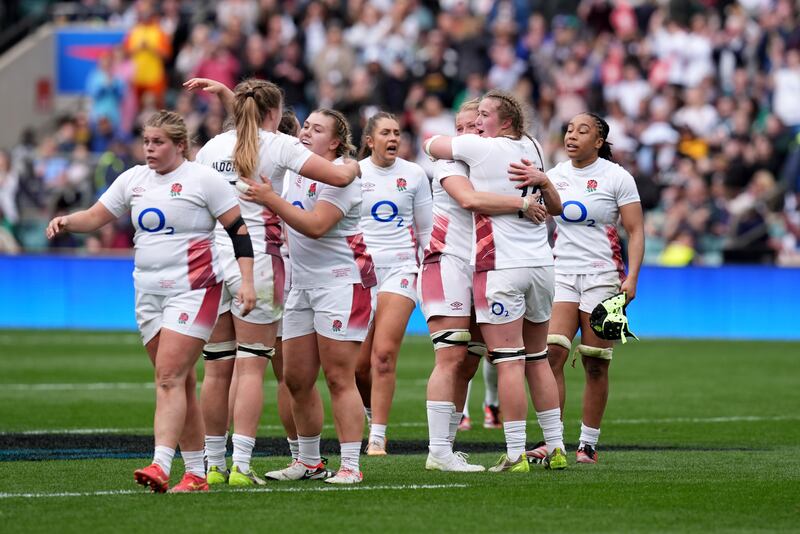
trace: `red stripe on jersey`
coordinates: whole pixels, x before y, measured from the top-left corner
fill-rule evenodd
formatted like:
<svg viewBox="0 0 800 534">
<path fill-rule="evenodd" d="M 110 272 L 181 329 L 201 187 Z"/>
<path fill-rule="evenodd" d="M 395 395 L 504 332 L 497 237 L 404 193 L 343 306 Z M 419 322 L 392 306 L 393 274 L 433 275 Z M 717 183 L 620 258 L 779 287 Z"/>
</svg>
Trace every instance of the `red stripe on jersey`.
<svg viewBox="0 0 800 534">
<path fill-rule="evenodd" d="M 352 252 L 360 273 L 362 285 L 368 288 L 377 285 L 377 280 L 374 263 L 371 256 L 367 251 L 362 232 L 354 235 L 346 237 L 347 243 Z"/>
<path fill-rule="evenodd" d="M 187 253 L 188 267 L 188 273 L 191 289 L 199 289 L 209 287 L 217 283 L 216 276 L 213 270 L 212 240 L 204 239 L 195 242 L 191 242 Z"/>
<path fill-rule="evenodd" d="M 284 303 L 285 281 L 286 277 L 284 261 L 281 255 L 271 255 L 273 275 L 273 304 L 275 308 L 282 308 Z"/>
<path fill-rule="evenodd" d="M 356 283 L 352 285 L 352 295 L 351 312 L 348 321 L 348 328 L 367 329 L 369 325 L 369 321 L 372 309 L 372 297 L 370 287 L 365 287 L 361 284 Z"/>
<path fill-rule="evenodd" d="M 433 224 L 430 241 L 424 252 L 424 256 L 423 263 L 427 263 L 431 261 L 438 261 L 438 258 L 446 246 L 446 237 L 449 225 L 449 219 L 442 215 L 438 214 L 433 217 Z M 432 258 L 437 258 L 434 260 L 430 259 Z"/>
<path fill-rule="evenodd" d="M 482 271 L 473 273 L 473 299 L 476 310 L 488 310 L 489 306 L 486 296 L 486 291 L 488 271 Z"/>
<path fill-rule="evenodd" d="M 437 260 L 436 262 L 424 263 L 420 274 L 421 278 L 422 300 L 425 302 L 444 302 L 444 292 L 443 283 L 441 275 L 441 263 Z M 439 254 L 437 258 L 441 257 Z"/>
<path fill-rule="evenodd" d="M 475 265 L 477 271 L 487 271 L 495 269 L 495 263 L 496 251 L 491 220 L 489 217 L 481 214 L 474 214 L 475 225 L 476 247 Z"/>
<path fill-rule="evenodd" d="M 608 239 L 612 254 L 612 258 L 617 268 L 620 277 L 620 281 L 623 282 L 626 278 L 624 261 L 622 259 L 620 239 L 616 227 L 612 225 L 608 225 L 606 228 L 606 235 Z"/>
<path fill-rule="evenodd" d="M 264 220 L 266 248 L 265 253 L 273 255 L 280 255 L 280 248 L 283 243 L 282 231 L 280 218 L 268 209 L 264 208 L 262 212 L 262 219 Z"/>
<path fill-rule="evenodd" d="M 213 327 L 217 319 L 223 284 L 219 283 L 207 288 L 200 308 L 195 318 L 194 324 L 207 328 Z"/>
</svg>

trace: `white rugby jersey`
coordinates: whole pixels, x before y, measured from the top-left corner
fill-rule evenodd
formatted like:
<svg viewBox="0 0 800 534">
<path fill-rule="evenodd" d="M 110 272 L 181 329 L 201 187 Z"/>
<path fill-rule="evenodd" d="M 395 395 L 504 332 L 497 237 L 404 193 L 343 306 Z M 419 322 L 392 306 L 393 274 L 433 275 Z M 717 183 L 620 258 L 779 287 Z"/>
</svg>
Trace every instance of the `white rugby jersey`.
<svg viewBox="0 0 800 534">
<path fill-rule="evenodd" d="M 298 172 L 312 154 L 298 139 L 287 135 L 259 130 L 259 157 L 255 181 L 261 181 L 259 176 L 265 176 L 271 180 L 275 191 L 279 193 L 283 190 L 283 182 L 287 169 Z M 239 199 L 243 218 L 251 237 L 253 248 L 256 253 L 267 253 L 279 256 L 279 249 L 283 241 L 279 218 L 267 208 L 256 203 L 243 200 Z M 218 135 L 206 143 L 196 156 L 196 161 L 212 167 L 223 175 L 230 184 L 231 191 L 235 191 L 235 184 L 240 176 L 234 166 L 234 150 L 237 137 L 235 131 L 231 130 Z M 216 231 L 216 244 L 226 250 L 222 253 L 232 254 L 232 242 L 221 224 Z"/>
<path fill-rule="evenodd" d="M 460 176 L 469 177 L 469 168 L 462 161 L 446 160 L 439 160 L 434 163 L 434 173 L 432 182 L 433 196 L 433 225 L 429 245 L 425 248 L 424 263 L 438 261 L 439 255 L 446 254 L 458 257 L 466 262 L 470 261 L 472 248 L 473 218 L 471 212 L 462 208 L 457 201 L 448 194 L 441 184 L 442 179 L 452 176 Z"/>
<path fill-rule="evenodd" d="M 237 205 L 237 197 L 216 171 L 198 163 L 186 161 L 171 173 L 160 175 L 143 164 L 124 171 L 98 200 L 115 216 L 120 217 L 130 208 L 134 232 L 135 266 L 133 276 L 136 289 L 145 293 L 164 295 L 172 295 L 195 289 L 213 286 L 221 280 L 213 239 L 216 218 Z"/>
<path fill-rule="evenodd" d="M 414 271 L 418 266 L 417 246 L 424 250 L 430 238 L 432 223 L 432 197 L 430 185 L 427 176 L 419 165 L 400 158 L 391 166 L 386 168 L 378 167 L 371 162 L 370 157 L 360 161 L 362 176 L 361 182 L 362 200 L 360 225 L 369 251 L 377 267 L 406 267 Z"/>
<path fill-rule="evenodd" d="M 520 214 L 484 215 L 475 213 L 473 260 L 477 272 L 509 268 L 553 265 L 553 255 L 549 245 L 546 224 L 537 224 Z M 530 160 L 536 167 L 543 168 L 540 153 L 528 137 L 515 140 L 507 137 L 485 138 L 472 134 L 465 134 L 452 139 L 453 157 L 469 165 L 471 182 L 476 190 L 518 196 L 522 194 L 521 190 L 515 188 L 516 183 L 509 180 L 507 170 L 511 162 L 518 162 L 524 158 Z"/>
<path fill-rule="evenodd" d="M 359 223 L 361 216 L 361 184 L 359 178 L 342 188 L 327 185 L 293 173 L 288 173 L 285 199 L 293 205 L 311 211 L 321 200 L 333 204 L 344 214 L 343 218 L 323 236 L 317 239 L 309 238 L 286 224 L 293 288 L 306 289 L 361 283 L 365 287 L 373 287 L 377 282 L 373 261 L 366 247 Z M 342 164 L 341 157 L 333 163 Z"/>
<path fill-rule="evenodd" d="M 581 169 L 575 168 L 569 160 L 558 164 L 547 173 L 560 195 L 563 208 L 562 215 L 555 217 L 556 229 L 554 250 L 556 272 L 567 274 L 584 274 L 617 271 L 624 273 L 620 242 L 617 227 L 620 206 L 641 201 L 634 179 L 622 166 L 599 157 L 593 164 Z"/>
</svg>

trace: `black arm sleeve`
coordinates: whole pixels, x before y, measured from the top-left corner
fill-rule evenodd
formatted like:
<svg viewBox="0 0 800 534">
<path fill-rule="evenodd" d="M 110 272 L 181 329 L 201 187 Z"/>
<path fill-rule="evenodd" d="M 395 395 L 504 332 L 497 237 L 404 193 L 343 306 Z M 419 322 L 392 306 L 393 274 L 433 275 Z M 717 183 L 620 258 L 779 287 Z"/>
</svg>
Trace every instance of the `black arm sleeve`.
<svg viewBox="0 0 800 534">
<path fill-rule="evenodd" d="M 245 224 L 241 216 L 240 215 L 230 226 L 225 228 L 225 229 L 232 241 L 234 252 L 236 258 L 247 257 L 252 258 L 254 257 L 254 253 L 251 240 L 249 234 L 238 234 L 238 229 Z"/>
</svg>

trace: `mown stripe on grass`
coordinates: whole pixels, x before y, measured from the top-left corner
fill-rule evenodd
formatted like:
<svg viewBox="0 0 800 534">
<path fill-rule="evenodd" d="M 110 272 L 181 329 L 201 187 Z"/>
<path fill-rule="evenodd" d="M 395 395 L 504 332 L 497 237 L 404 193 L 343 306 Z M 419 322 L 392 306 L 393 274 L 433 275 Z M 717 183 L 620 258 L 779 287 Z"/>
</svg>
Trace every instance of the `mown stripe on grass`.
<svg viewBox="0 0 800 534">
<path fill-rule="evenodd" d="M 405 484 L 403 485 L 394 485 L 362 486 L 358 485 L 348 486 L 324 486 L 294 487 L 277 488 L 263 487 L 232 489 L 223 492 L 226 493 L 307 493 L 341 491 L 407 491 L 466 488 L 470 486 L 466 484 Z M 62 492 L 40 493 L 0 493 L 0 499 L 23 498 L 27 499 L 50 498 L 80 497 L 128 495 L 148 495 L 144 490 L 106 490 L 91 492 Z M 221 492 L 199 492 L 194 495 L 208 495 Z"/>
</svg>

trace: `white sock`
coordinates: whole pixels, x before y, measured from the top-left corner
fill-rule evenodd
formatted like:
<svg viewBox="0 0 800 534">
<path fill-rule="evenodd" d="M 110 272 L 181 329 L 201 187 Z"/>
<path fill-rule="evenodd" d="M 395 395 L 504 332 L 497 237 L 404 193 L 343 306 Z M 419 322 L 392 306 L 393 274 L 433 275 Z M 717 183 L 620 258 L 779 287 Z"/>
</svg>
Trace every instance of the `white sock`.
<svg viewBox="0 0 800 534">
<path fill-rule="evenodd" d="M 292 439 L 287 437 L 287 441 L 289 445 L 290 453 L 293 460 L 297 460 L 299 456 L 299 443 L 297 439 Z"/>
<path fill-rule="evenodd" d="M 450 417 L 449 427 L 449 431 L 448 440 L 452 449 L 456 436 L 461 419 L 463 414 L 460 412 L 453 412 Z"/>
<path fill-rule="evenodd" d="M 509 461 L 514 462 L 518 460 L 521 455 L 525 453 L 526 439 L 526 420 L 512 421 L 504 422 L 503 425 L 507 449 L 507 454 Z"/>
<path fill-rule="evenodd" d="M 443 458 L 452 453 L 451 444 L 449 437 L 452 414 L 456 411 L 453 402 L 439 401 L 426 401 L 429 433 L 429 449 L 432 456 L 439 458 Z"/>
<path fill-rule="evenodd" d="M 466 418 L 470 418 L 469 409 L 468 405 L 471 392 L 472 385 L 472 381 L 471 379 L 468 383 L 468 384 L 465 403 L 462 410 L 463 414 Z"/>
<path fill-rule="evenodd" d="M 386 437 L 386 433 L 387 425 L 376 424 L 372 424 L 370 427 L 369 441 L 380 441 L 381 443 L 385 443 Z"/>
<path fill-rule="evenodd" d="M 320 435 L 308 437 L 298 435 L 298 441 L 299 451 L 298 460 L 304 464 L 311 466 L 315 466 L 321 463 L 320 446 Z"/>
<path fill-rule="evenodd" d="M 233 453 L 232 457 L 233 463 L 241 473 L 249 473 L 252 454 L 256 441 L 255 437 L 250 437 L 234 433 L 232 437 L 233 449 Z"/>
<path fill-rule="evenodd" d="M 152 463 L 159 465 L 168 477 L 170 474 L 172 461 L 176 450 L 165 446 L 156 446 Z"/>
<path fill-rule="evenodd" d="M 341 468 L 347 468 L 356 472 L 360 471 L 359 463 L 361 444 L 361 442 L 340 443 L 341 451 Z"/>
<path fill-rule="evenodd" d="M 581 426 L 580 441 L 579 448 L 586 444 L 590 445 L 595 449 L 599 440 L 600 430 L 599 428 L 595 429 L 596 428 L 589 427 L 582 423 L 581 422 Z"/>
<path fill-rule="evenodd" d="M 372 422 L 372 412 L 371 408 L 365 407 L 365 413 L 367 420 L 367 424 L 371 426 Z"/>
<path fill-rule="evenodd" d="M 561 413 L 559 408 L 552 409 L 540 412 L 536 412 L 538 421 L 543 433 L 543 438 L 546 444 L 548 454 L 551 454 L 555 448 L 559 448 L 565 452 L 565 448 L 563 440 L 563 425 L 561 421 Z"/>
<path fill-rule="evenodd" d="M 220 470 L 226 470 L 227 468 L 225 456 L 226 455 L 227 433 L 222 436 L 217 436 L 205 435 L 205 455 L 207 459 L 209 468 L 215 466 Z"/>
<path fill-rule="evenodd" d="M 499 402 L 498 398 L 497 371 L 496 366 L 490 363 L 487 359 L 483 359 L 482 367 L 485 387 L 485 393 L 484 406 L 498 406 Z"/>
<path fill-rule="evenodd" d="M 195 451 L 185 451 L 181 450 L 181 456 L 183 459 L 186 473 L 189 473 L 199 477 L 205 477 L 204 452 L 203 450 Z"/>
</svg>

